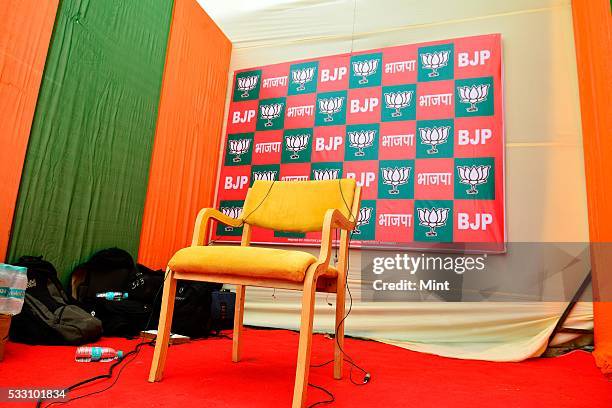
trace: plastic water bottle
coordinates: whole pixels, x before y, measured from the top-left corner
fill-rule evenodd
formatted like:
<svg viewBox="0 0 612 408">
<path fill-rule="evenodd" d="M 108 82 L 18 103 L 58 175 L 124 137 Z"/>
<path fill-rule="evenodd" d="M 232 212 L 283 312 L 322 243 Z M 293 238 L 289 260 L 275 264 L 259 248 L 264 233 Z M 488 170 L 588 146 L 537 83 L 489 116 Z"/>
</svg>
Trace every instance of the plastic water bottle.
<svg viewBox="0 0 612 408">
<path fill-rule="evenodd" d="M 20 313 L 24 302 L 25 292 L 28 283 L 27 274 L 27 268 L 0 263 L 0 313 L 11 315 L 15 315 Z"/>
<path fill-rule="evenodd" d="M 123 351 L 117 351 L 112 348 L 106 347 L 97 347 L 83 346 L 77 348 L 75 357 L 75 361 L 80 362 L 107 362 L 123 358 Z"/>
<path fill-rule="evenodd" d="M 97 299 L 98 298 L 103 298 L 110 301 L 120 301 L 128 298 L 128 293 L 126 292 L 102 292 L 96 294 Z"/>
</svg>

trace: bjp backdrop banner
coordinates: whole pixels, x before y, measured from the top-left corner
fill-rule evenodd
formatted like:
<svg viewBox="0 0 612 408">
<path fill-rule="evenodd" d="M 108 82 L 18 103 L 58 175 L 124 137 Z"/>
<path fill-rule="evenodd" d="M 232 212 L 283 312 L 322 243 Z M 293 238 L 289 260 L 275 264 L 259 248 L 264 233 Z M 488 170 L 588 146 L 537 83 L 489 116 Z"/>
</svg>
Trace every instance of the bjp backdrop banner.
<svg viewBox="0 0 612 408">
<path fill-rule="evenodd" d="M 444 41 L 392 47 L 279 64 L 237 71 L 234 76 L 233 91 L 228 116 L 224 155 L 222 159 L 216 205 L 229 216 L 239 217 L 248 188 L 256 180 L 312 180 L 354 178 L 362 188 L 362 204 L 352 242 L 358 246 L 393 248 L 471 250 L 497 252 L 505 250 L 504 183 L 504 137 L 503 133 L 501 39 L 499 33 Z M 301 234 L 254 229 L 252 242 L 311 244 L 319 243 L 320 233 Z M 242 229 L 218 225 L 212 233 L 215 241 L 237 241 Z"/>
</svg>

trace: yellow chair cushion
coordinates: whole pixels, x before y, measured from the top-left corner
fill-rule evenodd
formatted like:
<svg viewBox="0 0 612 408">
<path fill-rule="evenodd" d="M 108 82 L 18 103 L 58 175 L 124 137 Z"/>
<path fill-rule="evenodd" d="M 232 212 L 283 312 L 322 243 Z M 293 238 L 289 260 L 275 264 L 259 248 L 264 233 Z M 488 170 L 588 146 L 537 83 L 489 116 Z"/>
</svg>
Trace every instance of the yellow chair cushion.
<svg viewBox="0 0 612 408">
<path fill-rule="evenodd" d="M 168 267 L 175 272 L 188 272 L 215 275 L 226 275 L 268 279 L 284 280 L 296 282 L 302 282 L 308 267 L 318 260 L 315 256 L 307 252 L 257 247 L 229 246 L 193 246 L 179 250 L 169 262 Z M 337 277 L 337 272 L 336 268 L 331 267 L 323 274 L 328 277 Z"/>
</svg>

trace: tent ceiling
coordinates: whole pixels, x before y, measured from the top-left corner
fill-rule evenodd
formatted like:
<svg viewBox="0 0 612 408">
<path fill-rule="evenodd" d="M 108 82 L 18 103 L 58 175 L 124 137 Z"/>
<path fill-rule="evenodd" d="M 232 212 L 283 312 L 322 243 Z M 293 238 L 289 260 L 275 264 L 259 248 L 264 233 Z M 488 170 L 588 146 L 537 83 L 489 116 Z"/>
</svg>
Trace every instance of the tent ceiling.
<svg viewBox="0 0 612 408">
<path fill-rule="evenodd" d="M 352 28 L 354 3 L 352 0 L 231 0 L 197 0 L 221 28 L 234 44 L 234 48 L 240 48 L 267 45 L 280 42 L 284 43 L 307 38 L 334 38 L 338 36 L 351 36 Z"/>
<path fill-rule="evenodd" d="M 353 20 L 355 20 L 355 33 L 359 36 L 366 36 L 375 33 L 421 28 L 454 22 L 459 23 L 466 20 L 483 19 L 518 13 L 538 12 L 547 9 L 568 6 L 572 0 L 524 0 L 502 1 L 474 0 L 451 1 L 445 0 L 428 1 L 416 0 L 197 0 L 231 40 L 235 48 L 256 47 L 275 44 L 313 40 L 342 40 L 351 37 L 353 32 Z"/>
</svg>

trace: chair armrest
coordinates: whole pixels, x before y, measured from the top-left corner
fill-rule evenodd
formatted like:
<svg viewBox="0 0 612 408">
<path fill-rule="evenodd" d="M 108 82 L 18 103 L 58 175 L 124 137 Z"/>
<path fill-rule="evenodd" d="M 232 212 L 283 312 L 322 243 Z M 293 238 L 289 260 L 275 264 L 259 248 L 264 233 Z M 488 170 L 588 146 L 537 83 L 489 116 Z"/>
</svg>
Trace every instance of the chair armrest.
<svg viewBox="0 0 612 408">
<path fill-rule="evenodd" d="M 192 246 L 196 246 L 203 245 L 206 238 L 205 236 L 208 225 L 211 219 L 216 220 L 226 225 L 234 227 L 240 227 L 244 224 L 242 220 L 229 217 L 218 210 L 213 208 L 205 208 L 200 210 L 196 218 L 192 242 Z"/>
<path fill-rule="evenodd" d="M 321 247 L 318 262 L 324 264 L 326 269 L 330 262 L 333 239 L 332 234 L 335 229 L 342 229 L 348 231 L 352 231 L 356 225 L 356 220 L 350 220 L 343 215 L 338 209 L 329 209 L 326 213 L 324 220 L 321 241 Z"/>
</svg>

